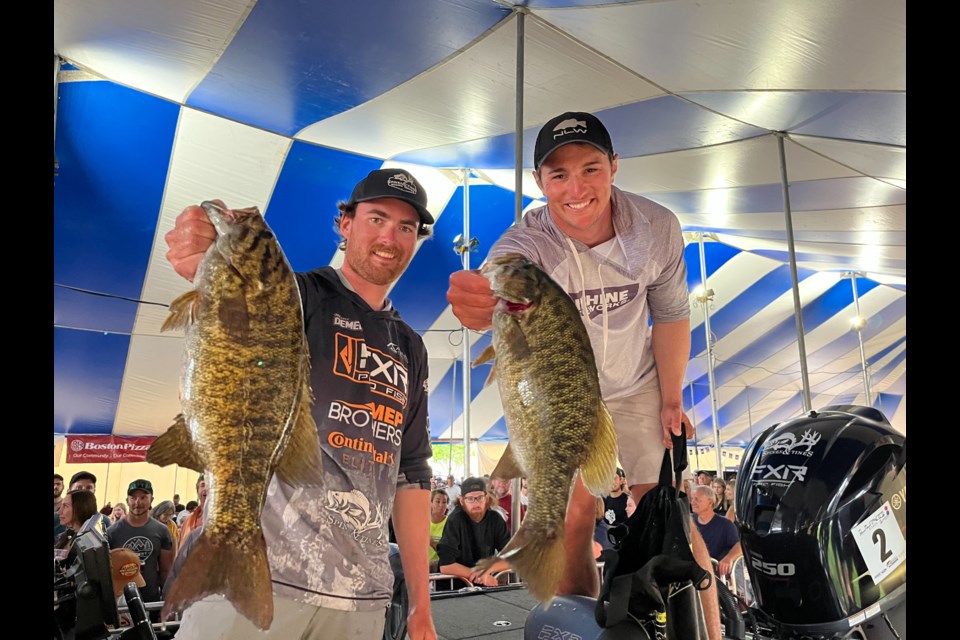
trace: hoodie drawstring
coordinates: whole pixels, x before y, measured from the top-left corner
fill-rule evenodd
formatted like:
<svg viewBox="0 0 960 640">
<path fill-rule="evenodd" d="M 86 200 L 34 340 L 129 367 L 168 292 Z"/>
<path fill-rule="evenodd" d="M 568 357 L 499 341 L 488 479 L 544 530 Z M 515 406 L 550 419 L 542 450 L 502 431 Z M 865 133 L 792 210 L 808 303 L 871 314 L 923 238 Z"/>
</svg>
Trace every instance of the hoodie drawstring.
<svg viewBox="0 0 960 640">
<path fill-rule="evenodd" d="M 598 259 L 597 268 L 597 273 L 600 284 L 600 294 L 598 303 L 600 307 L 602 316 L 603 342 L 603 347 L 601 363 L 599 368 L 603 369 L 605 363 L 608 340 L 608 318 L 607 305 L 605 301 L 605 294 L 601 271 L 602 264 Z M 581 302 L 580 309 L 580 315 L 586 317 L 585 322 L 589 322 L 589 317 L 586 313 L 587 304 L 585 287 L 586 285 L 581 261 L 579 257 L 579 253 L 570 238 L 566 237 L 567 242 L 573 254 L 578 270 L 581 284 L 580 295 Z"/>
</svg>

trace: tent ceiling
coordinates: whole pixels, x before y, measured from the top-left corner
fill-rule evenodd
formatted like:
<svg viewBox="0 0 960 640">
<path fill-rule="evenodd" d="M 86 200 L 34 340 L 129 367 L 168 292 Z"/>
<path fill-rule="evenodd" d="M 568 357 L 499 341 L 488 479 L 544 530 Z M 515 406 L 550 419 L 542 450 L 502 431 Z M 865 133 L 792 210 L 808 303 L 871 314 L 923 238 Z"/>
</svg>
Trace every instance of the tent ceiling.
<svg viewBox="0 0 960 640">
<path fill-rule="evenodd" d="M 183 206 L 210 197 L 263 208 L 297 269 L 339 261 L 331 225 L 333 207 L 368 170 L 404 162 L 427 186 L 438 224 L 391 295 L 406 319 L 423 334 L 431 355 L 431 419 L 434 436 L 461 435 L 462 334 L 444 299 L 447 274 L 461 265 L 451 242 L 463 230 L 464 168 L 469 169 L 470 236 L 480 240 L 473 267 L 514 218 L 517 13 L 510 2 L 486 0 L 363 1 L 351 3 L 305 3 L 292 0 L 54 0 L 54 50 L 63 63 L 57 83 L 55 222 L 55 433 L 161 433 L 177 410 L 178 337 L 159 333 L 167 303 L 188 286 L 165 263 L 163 236 Z M 607 124 L 620 157 L 617 184 L 673 208 L 691 239 L 707 232 L 706 261 L 717 366 L 719 420 L 724 440 L 742 441 L 761 428 L 801 412 L 800 383 L 778 139 L 783 138 L 813 405 L 864 401 L 858 338 L 848 325 L 856 311 L 848 272 L 863 274 L 857 280 L 873 403 L 905 430 L 906 146 L 905 2 L 901 0 L 807 0 L 641 1 L 529 0 L 524 7 L 523 182 L 524 205 L 542 196 L 529 174 L 534 136 L 543 122 L 562 110 L 593 110 Z M 694 309 L 687 406 L 705 436 L 713 424 L 707 387 L 703 309 Z M 497 438 L 505 433 L 496 390 L 481 388 L 486 369 L 473 372 L 471 432 Z M 686 249 L 691 289 L 701 281 L 698 246 Z"/>
</svg>

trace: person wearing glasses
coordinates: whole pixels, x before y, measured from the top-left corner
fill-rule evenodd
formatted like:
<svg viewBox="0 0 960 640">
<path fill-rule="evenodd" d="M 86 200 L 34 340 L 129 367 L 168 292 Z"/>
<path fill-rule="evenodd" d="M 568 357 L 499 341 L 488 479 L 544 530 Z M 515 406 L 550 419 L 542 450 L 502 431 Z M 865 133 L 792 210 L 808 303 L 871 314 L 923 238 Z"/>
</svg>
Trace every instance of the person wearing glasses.
<svg viewBox="0 0 960 640">
<path fill-rule="evenodd" d="M 503 518 L 491 509 L 491 501 L 488 495 L 485 481 L 481 478 L 471 476 L 461 484 L 460 509 L 456 509 L 449 515 L 437 548 L 440 573 L 463 577 L 473 584 L 483 586 L 496 586 L 498 582 L 494 575 L 498 572 L 509 568 L 509 564 L 501 559 L 486 572 L 474 571 L 473 567 L 481 560 L 497 553 L 505 547 L 511 536 Z"/>
</svg>

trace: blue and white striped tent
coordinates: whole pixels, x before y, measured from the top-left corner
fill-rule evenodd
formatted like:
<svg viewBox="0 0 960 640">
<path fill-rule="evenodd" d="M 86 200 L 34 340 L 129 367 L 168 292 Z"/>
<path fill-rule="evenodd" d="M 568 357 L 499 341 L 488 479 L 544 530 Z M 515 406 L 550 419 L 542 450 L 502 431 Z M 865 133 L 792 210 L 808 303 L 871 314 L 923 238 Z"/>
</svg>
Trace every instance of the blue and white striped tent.
<svg viewBox="0 0 960 640">
<path fill-rule="evenodd" d="M 523 208 L 542 197 L 530 175 L 533 141 L 541 123 L 564 110 L 593 111 L 608 125 L 621 161 L 616 183 L 674 209 L 690 241 L 686 254 L 693 311 L 686 405 L 701 444 L 714 442 L 714 399 L 721 442 L 736 446 L 771 424 L 802 413 L 804 392 L 790 259 L 792 235 L 811 405 L 870 403 L 906 432 L 906 265 L 905 0 L 657 0 L 360 0 L 346 4 L 289 0 L 55 0 L 54 433 L 152 435 L 163 433 L 177 412 L 181 337 L 159 332 L 168 302 L 189 287 L 167 264 L 163 236 L 184 206 L 216 196 L 232 206 L 260 206 L 297 270 L 337 263 L 334 207 L 369 170 L 404 165 L 426 185 L 437 224 L 390 295 L 407 321 L 423 335 L 430 351 L 431 431 L 436 438 L 463 438 L 463 331 L 445 301 L 449 273 L 463 266 L 455 238 L 477 238 L 469 265 L 478 267 L 495 239 L 515 220 L 516 144 L 521 133 Z M 474 370 L 469 390 L 469 435 L 483 441 L 507 436 L 495 385 L 483 390 L 487 369 Z M 709 380 L 704 310 L 694 289 L 701 284 L 702 250 L 714 351 L 714 385 Z M 517 99 L 517 57 L 523 61 L 522 102 Z M 469 333 L 475 356 L 490 337 Z M 860 333 L 850 328 L 858 310 L 865 323 Z"/>
</svg>

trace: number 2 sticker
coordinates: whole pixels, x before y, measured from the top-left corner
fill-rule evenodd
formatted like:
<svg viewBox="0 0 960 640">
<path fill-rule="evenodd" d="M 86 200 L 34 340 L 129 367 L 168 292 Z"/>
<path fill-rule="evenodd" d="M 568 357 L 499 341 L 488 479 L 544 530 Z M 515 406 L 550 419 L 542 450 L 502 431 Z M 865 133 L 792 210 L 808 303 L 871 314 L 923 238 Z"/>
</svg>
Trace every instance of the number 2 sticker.
<svg viewBox="0 0 960 640">
<path fill-rule="evenodd" d="M 881 507 L 853 529 L 854 538 L 875 584 L 879 584 L 883 579 L 906 559 L 906 550 L 905 539 L 887 500 Z"/>
</svg>

